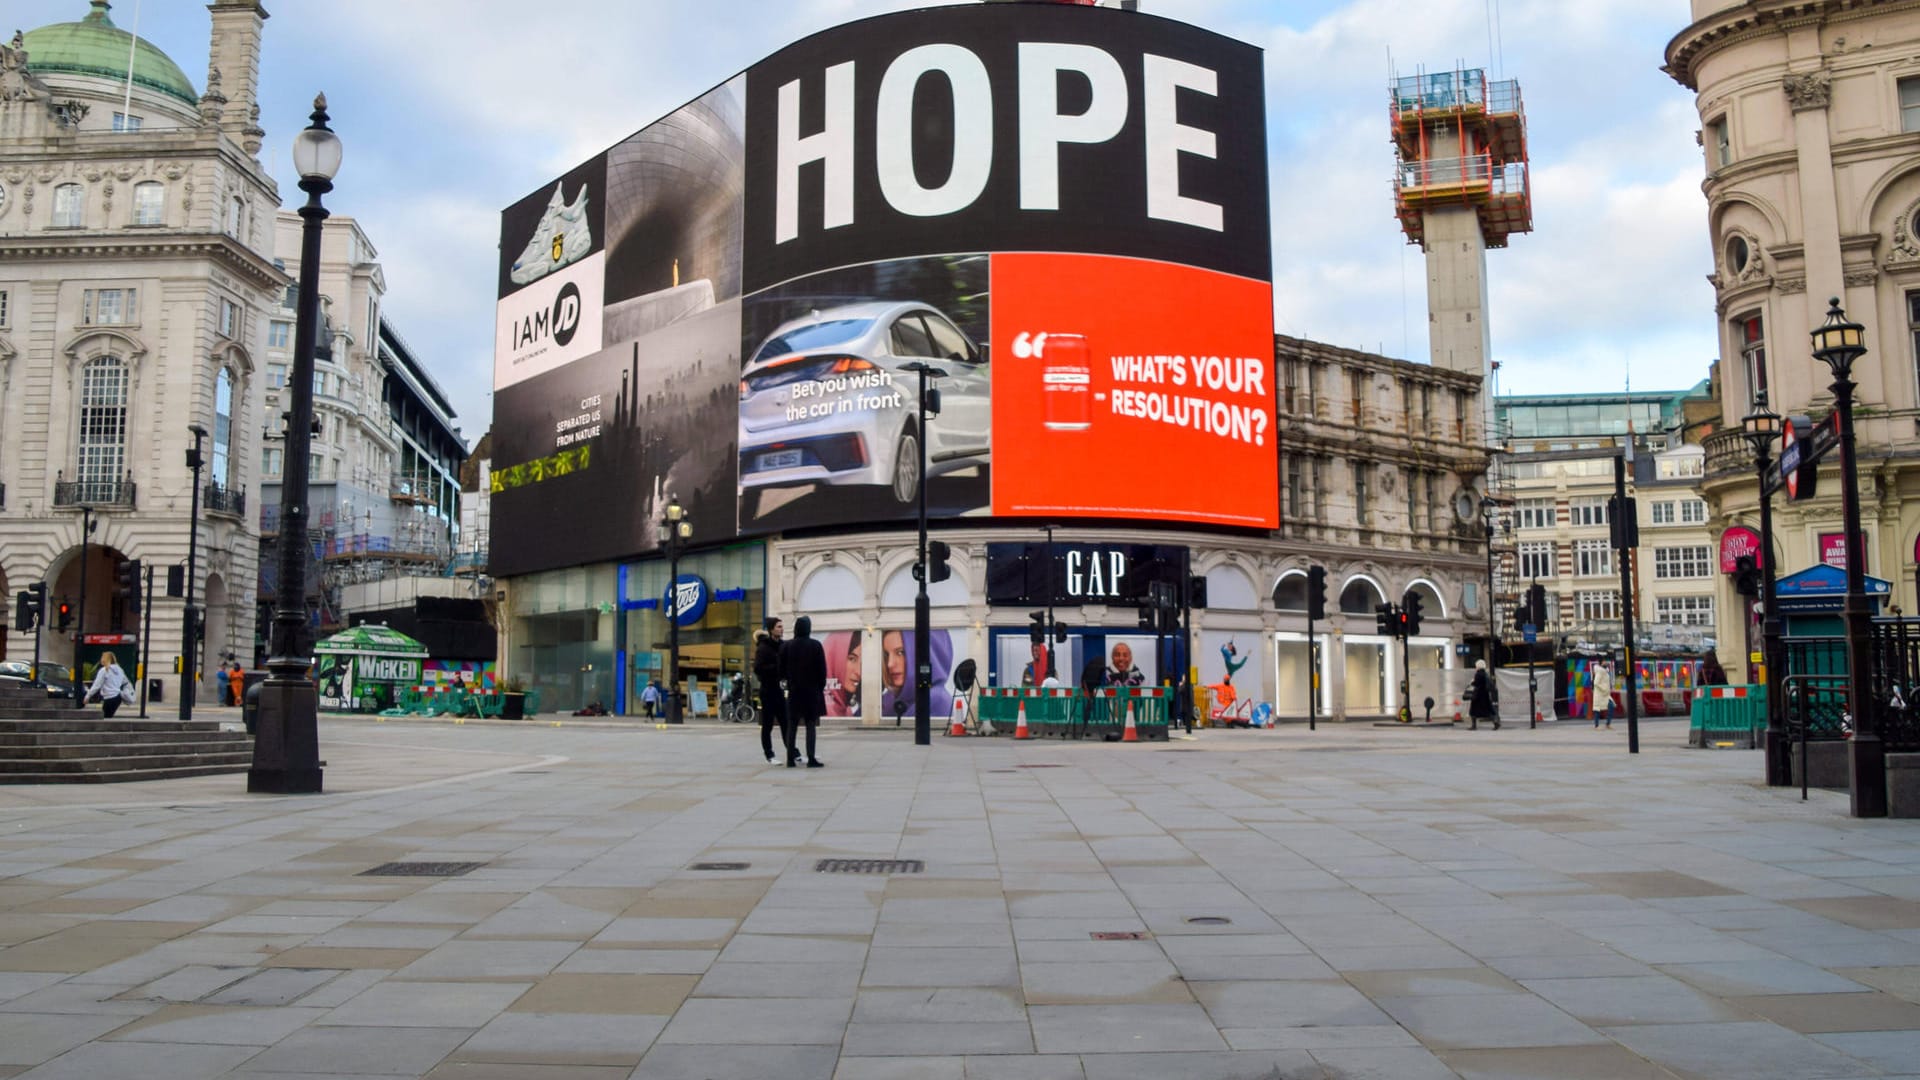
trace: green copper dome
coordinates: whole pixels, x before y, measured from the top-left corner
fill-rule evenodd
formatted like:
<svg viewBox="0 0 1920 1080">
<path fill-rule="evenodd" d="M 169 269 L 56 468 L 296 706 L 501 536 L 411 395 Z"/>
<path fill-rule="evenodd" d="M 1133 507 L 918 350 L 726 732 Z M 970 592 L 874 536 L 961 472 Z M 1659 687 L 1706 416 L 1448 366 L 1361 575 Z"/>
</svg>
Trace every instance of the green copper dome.
<svg viewBox="0 0 1920 1080">
<path fill-rule="evenodd" d="M 92 76 L 122 82 L 126 81 L 131 34 L 115 26 L 108 14 L 111 5 L 105 0 L 92 0 L 92 10 L 79 22 L 53 24 L 24 33 L 29 70 L 40 76 L 65 74 Z M 172 60 L 144 38 L 133 45 L 133 84 L 175 98 L 192 107 L 198 104 L 198 95 L 189 80 Z"/>
</svg>

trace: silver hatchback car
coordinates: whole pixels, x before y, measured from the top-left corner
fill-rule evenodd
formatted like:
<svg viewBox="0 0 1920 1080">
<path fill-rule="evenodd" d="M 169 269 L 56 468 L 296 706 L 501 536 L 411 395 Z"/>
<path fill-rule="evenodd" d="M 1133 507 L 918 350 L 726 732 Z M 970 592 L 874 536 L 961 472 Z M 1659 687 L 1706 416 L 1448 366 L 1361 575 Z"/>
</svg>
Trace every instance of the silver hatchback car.
<svg viewBox="0 0 1920 1080">
<path fill-rule="evenodd" d="M 902 367 L 913 361 L 929 362 L 948 372 L 939 382 L 943 406 L 926 431 L 929 478 L 988 464 L 990 436 L 990 380 L 986 354 L 939 310 L 919 302 L 865 302 L 838 306 L 781 324 L 751 356 L 740 380 L 739 484 L 743 516 L 750 516 L 749 496 L 768 488 L 808 485 L 885 487 L 899 505 L 913 505 L 918 495 L 919 430 L 915 402 L 917 374 Z"/>
</svg>

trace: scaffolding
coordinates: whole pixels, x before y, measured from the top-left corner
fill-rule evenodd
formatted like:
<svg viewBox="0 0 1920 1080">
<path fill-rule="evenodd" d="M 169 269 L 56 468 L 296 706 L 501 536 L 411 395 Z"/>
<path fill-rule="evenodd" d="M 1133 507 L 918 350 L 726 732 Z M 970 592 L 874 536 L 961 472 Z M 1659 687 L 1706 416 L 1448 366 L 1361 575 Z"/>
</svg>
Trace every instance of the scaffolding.
<svg viewBox="0 0 1920 1080">
<path fill-rule="evenodd" d="M 1395 78 L 1390 85 L 1390 110 L 1397 163 L 1394 185 L 1397 215 L 1410 243 L 1425 243 L 1425 212 L 1436 207 L 1464 205 L 1475 209 L 1487 248 L 1505 247 L 1511 234 L 1532 231 L 1530 186 L 1524 109 L 1517 80 L 1488 81 L 1484 69 L 1463 69 Z"/>
</svg>

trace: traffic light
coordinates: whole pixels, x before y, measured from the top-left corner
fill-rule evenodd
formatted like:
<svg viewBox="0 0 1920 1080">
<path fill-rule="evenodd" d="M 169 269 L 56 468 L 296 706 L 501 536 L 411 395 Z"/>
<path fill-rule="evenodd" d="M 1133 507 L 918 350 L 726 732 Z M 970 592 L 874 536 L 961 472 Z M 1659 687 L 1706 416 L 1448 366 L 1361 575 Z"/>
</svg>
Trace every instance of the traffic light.
<svg viewBox="0 0 1920 1080">
<path fill-rule="evenodd" d="M 1030 613 L 1030 625 L 1029 630 L 1030 642 L 1036 644 L 1045 642 L 1047 636 L 1046 623 L 1046 614 L 1043 610 Z"/>
<path fill-rule="evenodd" d="M 1736 592 L 1740 595 L 1750 597 L 1758 596 L 1760 591 L 1760 579 L 1757 567 L 1757 559 L 1752 555 L 1739 555 L 1736 559 L 1736 567 L 1734 578 Z"/>
<path fill-rule="evenodd" d="M 14 630 L 20 632 L 28 632 L 34 628 L 34 617 L 31 606 L 31 593 L 23 589 L 16 596 L 16 615 L 14 625 Z"/>
<path fill-rule="evenodd" d="M 128 613 L 139 614 L 141 599 L 141 584 L 142 564 L 140 560 L 132 559 L 120 563 L 116 571 L 116 582 L 113 595 L 118 599 L 125 600 Z"/>
<path fill-rule="evenodd" d="M 1311 565 L 1308 569 L 1307 600 L 1309 619 L 1315 621 L 1325 620 L 1327 616 L 1327 572 L 1323 566 Z"/>
<path fill-rule="evenodd" d="M 1538 628 L 1543 628 L 1548 623 L 1545 587 L 1536 583 L 1529 588 L 1527 605 L 1531 616 L 1530 621 Z"/>
<path fill-rule="evenodd" d="M 1376 606 L 1376 624 L 1377 632 L 1382 635 L 1392 636 L 1397 633 L 1398 623 L 1394 606 L 1390 604 L 1381 604 Z"/>
<path fill-rule="evenodd" d="M 1403 612 L 1402 625 L 1407 636 L 1418 634 L 1420 630 L 1423 607 L 1423 602 L 1418 590 L 1408 590 L 1403 597 Z"/>
<path fill-rule="evenodd" d="M 1610 546 L 1620 552 L 1640 547 L 1637 517 L 1637 500 L 1632 497 L 1609 496 L 1607 500 L 1609 520 Z"/>
<path fill-rule="evenodd" d="M 63 633 L 70 628 L 73 616 L 73 607 L 70 602 L 63 600 L 58 603 L 56 628 Z"/>
<path fill-rule="evenodd" d="M 165 595 L 169 598 L 181 598 L 185 596 L 185 568 L 181 565 L 167 566 L 167 576 L 165 588 Z"/>
<path fill-rule="evenodd" d="M 936 539 L 928 540 L 927 555 L 927 581 L 931 583 L 943 581 L 951 577 L 952 571 L 949 562 L 951 550 L 947 543 Z"/>
</svg>

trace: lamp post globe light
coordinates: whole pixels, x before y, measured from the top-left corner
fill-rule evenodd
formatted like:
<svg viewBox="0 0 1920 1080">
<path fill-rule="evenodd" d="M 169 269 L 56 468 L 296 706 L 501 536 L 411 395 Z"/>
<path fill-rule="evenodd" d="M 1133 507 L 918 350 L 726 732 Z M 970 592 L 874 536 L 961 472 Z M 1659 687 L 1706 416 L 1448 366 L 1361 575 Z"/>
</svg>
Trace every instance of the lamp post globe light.
<svg viewBox="0 0 1920 1080">
<path fill-rule="evenodd" d="M 670 494 L 665 510 L 664 532 L 669 564 L 669 580 L 664 599 L 664 610 L 668 627 L 669 677 L 666 723 L 671 724 L 683 723 L 679 673 L 679 581 L 678 564 L 686 542 L 690 539 L 692 530 L 691 522 L 676 497 Z"/>
<path fill-rule="evenodd" d="M 1849 766 L 1852 816 L 1883 817 L 1888 813 L 1884 749 L 1879 729 L 1877 704 L 1872 697 L 1871 615 L 1865 589 L 1865 544 L 1861 530 L 1853 410 L 1852 364 L 1866 352 L 1863 326 L 1849 321 L 1837 298 L 1832 298 L 1824 323 L 1810 332 L 1813 356 L 1829 366 L 1834 380 L 1831 385 L 1838 422 L 1839 450 L 1842 473 L 1843 527 L 1846 546 L 1844 617 L 1848 663 L 1848 695 L 1855 733 L 1849 743 Z"/>
<path fill-rule="evenodd" d="M 285 435 L 285 458 L 281 498 L 278 586 L 269 646 L 268 677 L 262 687 L 253 763 L 248 775 L 248 791 L 278 793 L 318 793 L 323 787 L 317 740 L 317 689 L 308 675 L 310 660 L 306 598 L 306 547 L 311 429 L 313 413 L 312 385 L 319 316 L 319 268 L 323 221 L 330 215 L 321 202 L 342 162 L 342 143 L 329 127 L 325 96 L 316 96 L 310 125 L 293 139 L 292 152 L 299 188 L 310 196 L 298 211 L 303 221 L 293 361 L 289 388 L 290 404 Z"/>
<path fill-rule="evenodd" d="M 1779 693 L 1783 667 L 1781 652 L 1781 622 L 1776 608 L 1775 593 L 1776 571 L 1770 495 L 1766 489 L 1774 444 L 1781 436 L 1785 420 L 1769 409 L 1766 391 L 1762 389 L 1755 394 L 1754 411 L 1742 419 L 1742 431 L 1755 451 L 1759 499 L 1762 648 L 1767 718 L 1765 750 L 1765 777 L 1770 787 L 1791 785 L 1790 743 L 1785 731 L 1784 704 Z"/>
</svg>

